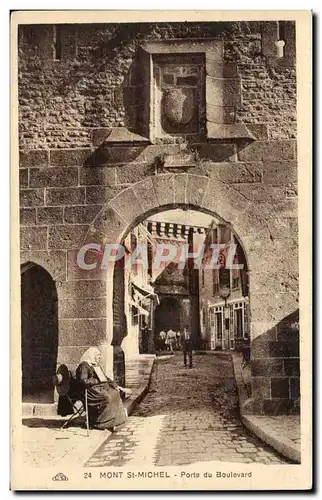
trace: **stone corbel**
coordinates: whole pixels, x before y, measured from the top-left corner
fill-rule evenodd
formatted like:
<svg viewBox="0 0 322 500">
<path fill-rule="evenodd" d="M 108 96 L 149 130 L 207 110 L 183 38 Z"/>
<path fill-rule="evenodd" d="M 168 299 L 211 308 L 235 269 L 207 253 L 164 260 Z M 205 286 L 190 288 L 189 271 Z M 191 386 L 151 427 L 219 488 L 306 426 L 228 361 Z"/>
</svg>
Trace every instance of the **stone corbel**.
<svg viewBox="0 0 322 500">
<path fill-rule="evenodd" d="M 240 123 L 228 124 L 219 124 L 208 122 L 207 125 L 208 139 L 213 140 L 230 140 L 234 139 L 239 140 L 247 140 L 252 141 L 257 139 L 254 136 L 245 124 Z"/>
<path fill-rule="evenodd" d="M 92 140 L 94 146 L 100 146 L 116 144 L 150 144 L 150 142 L 147 138 L 135 133 L 130 131 L 127 127 L 116 127 L 114 128 L 106 128 L 94 129 L 92 133 Z"/>
</svg>

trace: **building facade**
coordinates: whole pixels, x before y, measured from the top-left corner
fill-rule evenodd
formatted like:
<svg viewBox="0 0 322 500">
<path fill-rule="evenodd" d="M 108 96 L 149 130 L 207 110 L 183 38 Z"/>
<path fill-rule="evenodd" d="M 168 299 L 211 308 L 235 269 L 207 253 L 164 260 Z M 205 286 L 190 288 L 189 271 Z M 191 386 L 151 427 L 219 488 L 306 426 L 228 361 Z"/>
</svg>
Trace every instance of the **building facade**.
<svg viewBox="0 0 322 500">
<path fill-rule="evenodd" d="M 298 411 L 299 401 L 298 273 L 295 23 L 269 22 L 233 22 L 30 25 L 19 25 L 19 54 L 18 67 L 19 101 L 20 251 L 22 279 L 22 317 L 33 311 L 34 324 L 22 323 L 23 381 L 33 380 L 32 386 L 25 385 L 25 397 L 51 401 L 55 397 L 49 379 L 59 362 L 75 367 L 87 346 L 96 344 L 102 351 L 107 374 L 113 377 L 113 366 L 124 352 L 123 343 L 127 334 L 125 326 L 124 280 L 116 267 L 102 270 L 96 249 L 85 252 L 86 270 L 78 265 L 79 250 L 89 244 L 121 243 L 138 223 L 154 214 L 171 208 L 186 207 L 210 214 L 232 227 L 245 253 L 249 274 L 249 327 L 252 362 L 252 397 L 247 407 L 253 414 Z M 36 295 L 45 289 L 49 303 L 44 306 L 51 314 L 35 314 Z M 278 53 L 276 47 L 282 32 L 285 50 Z M 36 385 L 40 377 L 48 379 L 46 387 Z M 48 335 L 54 347 L 48 352 Z"/>
<path fill-rule="evenodd" d="M 125 239 L 122 244 L 125 250 L 124 260 L 117 261 L 119 272 L 124 281 L 124 303 L 114 305 L 119 308 L 119 314 L 121 315 L 124 307 L 124 322 L 123 329 L 125 336 L 123 341 L 122 348 L 119 352 L 120 358 L 119 362 L 123 361 L 123 354 L 125 359 L 130 359 L 141 353 L 154 353 L 154 347 L 153 337 L 154 313 L 158 299 L 151 284 L 152 280 L 151 267 L 144 265 L 144 260 L 142 254 L 142 249 L 148 255 L 149 247 L 151 239 L 146 228 L 142 223 L 133 228 Z M 125 363 L 121 370 L 116 371 L 120 374 L 118 378 L 125 374 Z M 115 371 L 115 360 L 114 362 L 114 373 Z"/>
<path fill-rule="evenodd" d="M 218 258 L 217 268 L 207 269 L 207 261 L 199 271 L 199 291 L 201 315 L 201 337 L 204 348 L 214 350 L 232 350 L 240 348 L 249 342 L 249 307 L 247 263 L 241 247 L 230 228 L 222 224 L 214 224 L 208 229 L 205 241 L 205 248 L 209 248 L 211 244 L 219 244 L 227 246 L 220 251 L 222 258 Z M 227 257 L 230 248 L 234 255 L 232 263 L 235 269 L 230 268 Z"/>
</svg>

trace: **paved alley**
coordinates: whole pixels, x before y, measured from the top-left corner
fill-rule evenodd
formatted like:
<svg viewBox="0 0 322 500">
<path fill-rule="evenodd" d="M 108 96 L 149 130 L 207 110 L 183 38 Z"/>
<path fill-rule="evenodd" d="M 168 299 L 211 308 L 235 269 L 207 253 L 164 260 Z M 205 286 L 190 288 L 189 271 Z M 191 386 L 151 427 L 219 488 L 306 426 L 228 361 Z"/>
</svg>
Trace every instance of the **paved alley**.
<svg viewBox="0 0 322 500">
<path fill-rule="evenodd" d="M 226 462 L 274 464 L 291 463 L 245 430 L 240 422 L 238 414 L 237 397 L 232 364 L 230 356 L 224 353 L 194 356 L 194 367 L 191 369 L 183 367 L 182 356 L 178 353 L 171 357 L 158 358 L 155 363 L 149 392 L 136 408 L 128 422 L 102 444 L 85 465 L 91 467 L 132 465 L 148 465 L 165 466 L 189 464 L 204 461 L 221 461 Z"/>
</svg>

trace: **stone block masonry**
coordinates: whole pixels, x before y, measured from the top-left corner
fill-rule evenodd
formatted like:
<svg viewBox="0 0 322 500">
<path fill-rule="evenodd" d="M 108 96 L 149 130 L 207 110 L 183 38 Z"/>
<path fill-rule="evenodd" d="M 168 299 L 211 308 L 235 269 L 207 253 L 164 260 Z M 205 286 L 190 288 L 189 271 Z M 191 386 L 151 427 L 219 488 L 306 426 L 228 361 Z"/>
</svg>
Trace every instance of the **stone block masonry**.
<svg viewBox="0 0 322 500">
<path fill-rule="evenodd" d="M 299 411 L 299 367 L 298 334 L 277 326 L 298 309 L 296 97 L 296 72 L 293 58 L 288 55 L 283 64 L 277 64 L 262 52 L 262 22 L 218 23 L 198 23 L 155 23 L 133 24 L 65 25 L 61 33 L 62 52 L 59 59 L 53 58 L 53 25 L 19 26 L 19 108 L 21 264 L 32 263 L 44 267 L 53 278 L 58 292 L 58 362 L 74 363 L 81 350 L 94 343 L 102 347 L 107 365 L 111 346 L 118 354 L 126 333 L 122 276 L 109 274 L 99 269 L 84 271 L 77 266 L 76 255 L 83 242 L 119 243 L 129 229 L 152 213 L 181 206 L 204 211 L 217 216 L 232 226 L 243 245 L 248 260 L 251 322 L 253 395 L 250 411 L 263 412 Z M 148 75 L 146 61 L 145 43 L 149 42 L 150 50 L 167 42 L 169 58 L 178 39 L 187 52 L 215 40 L 214 48 L 205 52 L 208 83 L 205 99 L 205 130 L 212 130 L 208 137 L 199 134 L 151 140 L 148 130 L 149 102 L 145 101 Z M 170 155 L 173 160 L 187 154 L 196 161 L 184 169 L 162 169 Z M 98 256 L 88 253 L 88 262 L 93 262 Z"/>
<path fill-rule="evenodd" d="M 133 89 L 128 95 L 137 95 L 142 74 L 137 71 L 134 63 L 138 48 L 146 40 L 192 39 L 211 38 L 223 40 L 224 48 L 225 73 L 217 62 L 213 64 L 216 81 L 225 76 L 234 84 L 226 95 L 233 102 L 223 103 L 217 91 L 219 102 L 210 102 L 217 110 L 231 107 L 236 116 L 238 122 L 265 125 L 270 139 L 279 140 L 296 138 L 296 81 L 295 66 L 271 68 L 262 54 L 261 37 L 262 28 L 259 22 L 247 23 L 174 23 L 153 23 L 142 25 L 131 24 L 98 26 L 94 29 L 88 25 L 66 26 L 66 30 L 73 30 L 74 52 L 63 52 L 61 60 L 54 60 L 52 55 L 53 27 L 19 26 L 19 85 L 20 139 L 21 148 L 44 151 L 23 152 L 21 159 L 26 166 L 45 166 L 48 162 L 48 148 L 79 148 L 71 158 L 58 151 L 52 153 L 52 164 L 56 166 L 84 164 L 87 153 L 82 148 L 91 148 L 93 133 L 96 129 L 129 126 L 130 117 L 127 113 L 127 103 L 123 101 L 128 89 Z M 240 102 L 233 98 L 240 93 Z M 70 36 L 66 44 L 70 45 Z"/>
<path fill-rule="evenodd" d="M 249 409 L 247 404 L 244 411 L 260 413 L 274 413 L 278 414 L 291 413 L 298 413 L 299 409 L 300 391 L 299 343 L 299 313 L 296 311 L 275 326 L 275 327 L 256 339 L 253 343 L 252 352 L 251 370 L 253 379 L 253 387 L 256 387 L 255 408 L 253 403 Z"/>
</svg>

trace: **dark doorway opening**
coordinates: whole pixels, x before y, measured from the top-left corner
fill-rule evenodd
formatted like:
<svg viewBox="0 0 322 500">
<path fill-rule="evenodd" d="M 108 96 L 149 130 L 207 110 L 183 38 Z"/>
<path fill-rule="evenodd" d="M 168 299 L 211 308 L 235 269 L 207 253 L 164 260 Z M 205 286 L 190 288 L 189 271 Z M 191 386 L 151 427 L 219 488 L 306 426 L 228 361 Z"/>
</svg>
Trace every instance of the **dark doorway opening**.
<svg viewBox="0 0 322 500">
<path fill-rule="evenodd" d="M 52 379 L 56 370 L 58 346 L 58 309 L 56 285 L 50 274 L 39 265 L 30 263 L 23 266 L 21 270 L 21 328 L 22 350 L 22 396 L 23 402 L 50 403 L 54 402 L 54 387 Z"/>
<path fill-rule="evenodd" d="M 180 302 L 177 298 L 168 297 L 162 299 L 156 309 L 155 314 L 155 330 L 157 334 L 162 330 L 166 332 L 171 329 L 175 331 L 180 330 Z"/>
</svg>

